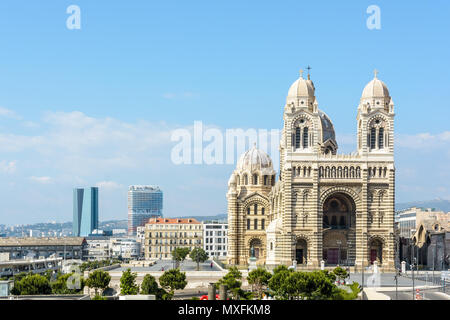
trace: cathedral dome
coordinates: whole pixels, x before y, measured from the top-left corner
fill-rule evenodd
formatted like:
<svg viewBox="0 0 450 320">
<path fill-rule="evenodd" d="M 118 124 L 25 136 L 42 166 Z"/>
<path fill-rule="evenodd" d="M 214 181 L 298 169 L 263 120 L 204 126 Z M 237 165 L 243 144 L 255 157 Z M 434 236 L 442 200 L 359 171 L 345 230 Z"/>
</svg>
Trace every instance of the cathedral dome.
<svg viewBox="0 0 450 320">
<path fill-rule="evenodd" d="M 369 82 L 365 87 L 362 94 L 361 99 L 382 98 L 389 98 L 389 92 L 387 87 L 385 83 L 377 78 L 377 72 L 375 72 L 375 74 L 374 79 Z"/>
<path fill-rule="evenodd" d="M 297 102 L 298 99 L 303 98 L 309 99 L 312 101 L 314 100 L 315 88 L 313 82 L 309 79 L 304 79 L 302 75 L 302 73 L 299 78 L 290 86 L 287 97 L 287 103 L 296 102 Z"/>
<path fill-rule="evenodd" d="M 324 111 L 319 110 L 319 114 L 321 122 L 320 122 L 322 129 L 322 142 L 325 142 L 330 139 L 335 141 L 335 133 L 333 124 L 329 117 L 323 112 Z"/>
<path fill-rule="evenodd" d="M 243 154 L 241 156 L 238 162 L 237 167 L 238 171 L 248 171 L 252 172 L 256 171 L 260 171 L 264 174 L 272 174 L 274 173 L 272 161 L 268 154 L 263 151 L 256 148 L 256 144 L 254 146 Z"/>
</svg>

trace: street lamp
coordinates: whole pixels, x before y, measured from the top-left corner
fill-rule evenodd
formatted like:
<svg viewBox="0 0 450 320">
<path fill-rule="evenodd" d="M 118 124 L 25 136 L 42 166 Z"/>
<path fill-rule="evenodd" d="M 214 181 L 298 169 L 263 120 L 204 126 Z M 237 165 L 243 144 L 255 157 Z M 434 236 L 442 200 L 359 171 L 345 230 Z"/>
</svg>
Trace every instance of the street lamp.
<svg viewBox="0 0 450 320">
<path fill-rule="evenodd" d="M 413 258 L 413 262 L 412 262 L 413 264 L 411 265 L 412 277 L 413 294 L 413 300 L 415 300 L 415 289 L 414 274 L 414 265 L 416 262 L 416 258 Z"/>
<path fill-rule="evenodd" d="M 400 270 L 398 269 L 396 269 L 396 273 L 394 277 L 395 278 L 396 286 L 396 300 L 398 300 L 398 278 L 400 275 Z"/>
</svg>

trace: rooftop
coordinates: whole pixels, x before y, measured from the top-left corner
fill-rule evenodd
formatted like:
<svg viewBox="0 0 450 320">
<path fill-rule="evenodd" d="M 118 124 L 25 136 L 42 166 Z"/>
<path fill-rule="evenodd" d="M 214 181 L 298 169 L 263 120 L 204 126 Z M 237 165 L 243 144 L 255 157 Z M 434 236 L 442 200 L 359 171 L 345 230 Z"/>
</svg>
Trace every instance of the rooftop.
<svg viewBox="0 0 450 320">
<path fill-rule="evenodd" d="M 148 220 L 147 224 L 200 224 L 200 222 L 194 218 L 153 218 Z"/>
<path fill-rule="evenodd" d="M 66 245 L 79 246 L 83 244 L 86 239 L 83 237 L 63 237 L 59 238 L 55 237 L 44 237 L 40 238 L 34 237 L 23 238 L 15 237 L 7 237 L 3 238 L 0 238 L 0 246 L 41 246 L 62 245 Z"/>
</svg>

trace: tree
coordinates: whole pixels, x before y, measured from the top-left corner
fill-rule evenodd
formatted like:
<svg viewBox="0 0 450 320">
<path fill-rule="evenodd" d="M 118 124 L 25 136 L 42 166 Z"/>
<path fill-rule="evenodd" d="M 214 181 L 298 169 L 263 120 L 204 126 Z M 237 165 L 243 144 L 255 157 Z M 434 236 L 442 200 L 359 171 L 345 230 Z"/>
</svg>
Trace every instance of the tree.
<svg viewBox="0 0 450 320">
<path fill-rule="evenodd" d="M 156 295 L 157 292 L 159 287 L 158 288 L 158 284 L 156 280 L 152 275 L 148 274 L 146 274 L 141 284 L 141 294 L 149 295 L 152 294 Z"/>
<path fill-rule="evenodd" d="M 322 271 L 314 271 L 312 272 L 308 272 L 307 282 L 304 295 L 305 295 L 307 299 L 314 300 L 327 300 L 332 298 L 334 288 L 337 288 L 333 283 L 333 277 L 326 273 Z"/>
<path fill-rule="evenodd" d="M 306 290 L 307 290 L 308 276 L 305 272 L 290 272 L 283 280 L 281 284 L 281 289 L 285 296 L 290 300 L 299 298 L 304 299 Z"/>
<path fill-rule="evenodd" d="M 192 250 L 190 254 L 190 258 L 197 263 L 197 272 L 199 269 L 199 263 L 203 263 L 204 262 L 208 259 L 208 255 L 204 249 L 202 248 L 197 247 Z"/>
<path fill-rule="evenodd" d="M 79 281 L 80 287 L 78 288 L 68 288 L 67 283 L 71 284 L 71 280 L 72 280 L 75 274 L 73 273 L 66 274 L 62 274 L 58 273 L 56 281 L 52 282 L 51 283 L 52 293 L 55 294 L 74 294 L 78 293 L 83 290 L 84 286 L 84 280 L 80 275 L 80 283 Z"/>
<path fill-rule="evenodd" d="M 274 295 L 277 299 L 281 299 L 284 300 L 289 298 L 285 291 L 283 289 L 283 284 L 288 276 L 294 271 L 292 269 L 288 269 L 285 265 L 280 265 L 274 269 L 274 273 L 268 283 L 268 286 L 273 296 Z"/>
<path fill-rule="evenodd" d="M 333 271 L 338 280 L 338 281 L 345 280 L 349 275 L 347 271 L 344 268 L 340 267 L 336 267 Z"/>
<path fill-rule="evenodd" d="M 51 294 L 52 290 L 49 282 L 47 278 L 38 274 L 28 274 L 15 284 L 16 289 L 14 294 L 23 295 L 38 295 Z"/>
<path fill-rule="evenodd" d="M 171 254 L 172 254 L 172 259 L 176 261 L 176 266 L 178 269 L 180 262 L 181 262 L 185 260 L 190 251 L 190 249 L 186 247 L 178 247 L 174 249 Z"/>
<path fill-rule="evenodd" d="M 150 295 L 155 295 L 156 300 L 161 300 L 167 298 L 168 296 L 167 292 L 163 289 L 159 287 L 157 282 L 153 276 L 149 274 L 146 274 L 144 278 L 141 285 L 141 294 Z"/>
<path fill-rule="evenodd" d="M 53 271 L 54 270 L 46 270 L 45 274 L 44 275 L 50 283 L 51 279 L 52 281 Z"/>
<path fill-rule="evenodd" d="M 136 283 L 137 273 L 132 273 L 130 268 L 128 268 L 124 273 L 123 271 L 120 281 L 120 286 L 121 290 L 120 294 L 123 295 L 135 295 L 139 293 L 139 287 Z"/>
<path fill-rule="evenodd" d="M 163 275 L 159 278 L 159 282 L 162 287 L 167 290 L 169 290 L 167 298 L 171 299 L 173 297 L 175 290 L 179 289 L 183 289 L 186 287 L 187 283 L 186 278 L 186 274 L 178 269 L 171 269 L 166 271 L 165 271 Z"/>
<path fill-rule="evenodd" d="M 249 273 L 247 277 L 248 283 L 252 285 L 257 293 L 258 298 L 261 299 L 264 291 L 267 287 L 268 283 L 272 276 L 272 274 L 263 268 L 260 267 L 250 272 Z"/>
<path fill-rule="evenodd" d="M 228 273 L 217 282 L 216 285 L 218 287 L 221 285 L 226 285 L 228 291 L 230 292 L 233 299 L 239 299 L 240 296 L 242 296 L 241 288 L 242 282 L 239 280 L 242 279 L 242 273 L 237 269 L 238 268 L 234 266 L 229 269 Z"/>
<path fill-rule="evenodd" d="M 95 295 L 98 295 L 98 290 L 101 290 L 101 294 L 106 288 L 108 288 L 111 278 L 111 277 L 108 272 L 107 272 L 100 270 L 96 270 L 91 273 L 90 273 L 88 278 L 86 281 L 86 285 L 90 288 L 94 288 L 95 292 Z"/>
</svg>

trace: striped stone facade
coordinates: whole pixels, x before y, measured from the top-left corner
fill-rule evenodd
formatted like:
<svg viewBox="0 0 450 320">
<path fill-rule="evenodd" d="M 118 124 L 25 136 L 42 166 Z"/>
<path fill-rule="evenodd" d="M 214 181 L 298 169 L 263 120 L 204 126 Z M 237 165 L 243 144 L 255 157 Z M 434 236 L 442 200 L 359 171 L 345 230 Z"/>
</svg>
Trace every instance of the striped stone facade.
<svg viewBox="0 0 450 320">
<path fill-rule="evenodd" d="M 301 76 L 290 88 L 283 116 L 284 122 L 280 144 L 280 174 L 277 182 L 271 166 L 261 166 L 256 157 L 249 157 L 241 164 L 244 155 L 230 179 L 228 195 L 229 243 L 228 263 L 246 265 L 251 254 L 255 255 L 254 240 L 258 238 L 264 249 L 258 251 L 257 262 L 269 265 L 292 264 L 294 259 L 303 267 L 318 268 L 323 260 L 328 265 L 368 266 L 376 261 L 383 271 L 393 270 L 395 253 L 394 224 L 395 183 L 394 150 L 394 105 L 386 86 L 376 76 L 365 86 L 358 108 L 357 119 L 357 151 L 347 155 L 336 154 L 338 146 L 332 122 L 325 113 L 319 110 L 312 81 Z M 265 229 L 248 229 L 247 219 L 263 219 L 261 214 L 252 212 L 255 203 L 265 208 Z M 270 178 L 269 184 L 254 184 L 249 180 L 242 180 L 245 172 L 249 175 L 256 174 L 262 178 L 266 173 Z M 265 153 L 254 148 L 253 154 L 258 153 L 264 158 Z"/>
</svg>

